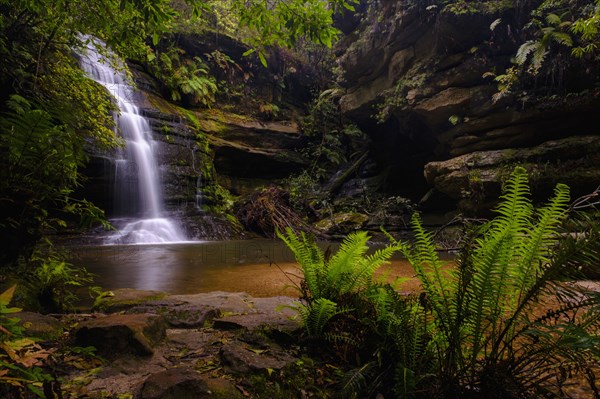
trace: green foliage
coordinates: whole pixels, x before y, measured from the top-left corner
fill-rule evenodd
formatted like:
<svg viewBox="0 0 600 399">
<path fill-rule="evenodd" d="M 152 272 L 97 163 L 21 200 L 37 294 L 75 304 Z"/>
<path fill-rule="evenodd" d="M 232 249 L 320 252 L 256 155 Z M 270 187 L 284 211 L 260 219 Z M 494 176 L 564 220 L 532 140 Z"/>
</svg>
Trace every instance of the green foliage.
<svg viewBox="0 0 600 399">
<path fill-rule="evenodd" d="M 598 48 L 597 43 L 600 26 L 600 1 L 596 1 L 583 9 L 583 16 L 572 23 L 571 28 L 571 32 L 580 38 L 580 43 L 572 49 L 572 53 L 574 56 L 580 58 L 587 54 L 594 54 Z"/>
<path fill-rule="evenodd" d="M 257 0 L 234 0 L 233 4 L 240 14 L 240 23 L 244 26 L 248 27 L 250 36 L 247 40 L 253 46 L 253 50 L 247 51 L 246 56 L 256 51 L 260 61 L 265 67 L 267 65 L 265 49 L 272 46 L 292 47 L 302 38 L 330 47 L 338 36 L 339 32 L 333 25 L 333 14 L 344 9 L 354 11 L 352 4 L 356 4 L 357 0 L 330 0 L 326 1 L 316 0 L 291 0 L 272 2 Z"/>
<path fill-rule="evenodd" d="M 0 219 L 3 241 L 9 248 L 0 259 L 0 264 L 13 263 L 22 251 L 31 251 L 44 229 L 65 227 L 66 221 L 56 217 L 59 212 L 77 213 L 89 221 L 100 216 L 98 209 L 83 201 L 74 201 L 68 197 L 79 181 L 78 168 L 83 163 L 83 150 L 85 136 L 79 134 L 80 130 L 69 124 L 83 125 L 87 119 L 72 120 L 72 116 L 78 116 L 77 112 L 66 114 L 70 108 L 67 103 L 63 103 L 64 110 L 56 106 L 48 107 L 43 104 L 30 101 L 18 95 L 12 95 L 6 104 L 9 110 L 0 117 L 0 153 L 4 155 L 0 161 L 2 168 L 0 174 L 0 200 L 1 204 Z M 111 130 L 110 137 L 96 131 L 100 145 L 109 146 L 114 135 Z"/>
<path fill-rule="evenodd" d="M 73 311 L 73 307 L 80 298 L 78 292 L 90 287 L 93 282 L 93 276 L 84 269 L 76 267 L 66 261 L 66 257 L 51 246 L 45 252 L 38 248 L 27 263 L 22 266 L 22 271 L 18 277 L 20 281 L 20 292 L 23 297 L 22 301 L 29 309 L 45 313 L 59 313 Z M 90 288 L 90 294 L 96 288 Z"/>
<path fill-rule="evenodd" d="M 329 257 L 304 235 L 296 236 L 289 231 L 279 235 L 293 252 L 305 275 L 300 289 L 305 303 L 298 308 L 308 333 L 321 335 L 342 356 L 341 348 L 351 348 L 357 356 L 365 350 L 372 355 L 348 373 L 340 388 L 350 397 L 392 391 L 398 397 L 503 397 L 518 398 L 559 395 L 567 380 L 563 371 L 589 377 L 597 366 L 600 325 L 600 296 L 576 284 L 562 282 L 563 277 L 573 278 L 583 265 L 600 264 L 600 248 L 597 226 L 578 236 L 558 237 L 559 227 L 568 214 L 569 188 L 557 184 L 553 198 L 544 206 L 535 210 L 529 198 L 528 179 L 524 168 L 516 168 L 506 183 L 496 217 L 485 225 L 468 230 L 464 247 L 454 267 L 440 260 L 429 232 L 425 231 L 417 215 L 413 216 L 414 244 L 408 245 L 397 242 L 371 255 L 366 255 L 366 233 L 358 233 L 348 236 L 336 254 Z M 402 250 L 412 264 L 423 291 L 420 295 L 401 296 L 391 285 L 373 282 L 373 272 L 397 250 Z M 593 391 L 597 390 L 594 379 L 586 377 Z"/>
<path fill-rule="evenodd" d="M 304 277 L 304 287 L 302 291 L 302 297 L 309 301 L 324 298 L 335 301 L 348 294 L 357 293 L 366 290 L 374 284 L 373 273 L 384 264 L 388 263 L 392 254 L 399 249 L 393 245 L 376 251 L 372 254 L 366 255 L 368 249 L 367 242 L 369 238 L 366 232 L 359 232 L 351 234 L 345 238 L 336 254 L 327 258 L 318 246 L 304 233 L 299 236 L 295 235 L 291 229 L 287 229 L 285 234 L 278 233 L 278 237 L 291 249 L 302 269 Z"/>
<path fill-rule="evenodd" d="M 303 151 L 304 155 L 313 160 L 309 173 L 320 178 L 326 176 L 331 169 L 348 161 L 347 154 L 356 155 L 359 150 L 363 148 L 367 138 L 361 130 L 354 124 L 347 120 L 341 115 L 337 102 L 341 94 L 340 90 L 330 89 L 321 93 L 309 106 L 308 115 L 302 120 L 301 127 L 303 133 L 308 137 L 310 141 Z"/>
<path fill-rule="evenodd" d="M 599 299 L 597 295 L 570 290 L 554 279 L 566 268 L 564 255 L 551 255 L 558 241 L 558 226 L 565 216 L 569 199 L 568 187 L 558 184 L 554 196 L 546 206 L 535 212 L 528 197 L 529 190 L 525 170 L 517 167 L 507 183 L 501 204 L 496 210 L 498 216 L 482 228 L 483 235 L 476 239 L 467 247 L 459 259 L 457 270 L 452 272 L 445 270 L 435 251 L 430 236 L 422 229 L 418 217 L 413 220 L 416 237 L 414 247 L 406 252 L 421 282 L 433 317 L 433 351 L 437 356 L 436 371 L 447 394 L 476 389 L 491 394 L 501 392 L 512 397 L 522 397 L 548 390 L 553 383 L 560 385 L 560 378 L 554 379 L 547 376 L 560 373 L 557 363 L 572 369 L 572 358 L 586 358 L 597 342 L 598 317 L 593 310 Z M 538 318 L 530 316 L 541 302 L 550 308 L 548 314 Z M 553 306 L 542 298 L 542 294 L 554 294 L 559 303 Z M 567 345 L 573 340 L 580 346 L 576 349 Z M 556 320 L 571 320 L 566 324 Z"/>
<path fill-rule="evenodd" d="M 539 26 L 539 38 L 527 41 L 521 45 L 515 57 L 514 62 L 518 65 L 523 65 L 529 62 L 529 71 L 534 75 L 538 73 L 541 68 L 545 58 L 549 51 L 551 45 L 557 44 L 569 47 L 573 47 L 573 40 L 568 32 L 568 28 L 571 24 L 570 20 L 563 21 L 562 18 L 566 16 L 566 13 L 561 16 L 550 12 L 545 19 L 547 24 L 540 24 L 537 20 L 533 20 L 530 24 Z"/>
<path fill-rule="evenodd" d="M 369 236 L 363 232 L 351 234 L 344 240 L 336 253 L 331 256 L 323 251 L 305 234 L 295 235 L 291 229 L 287 229 L 285 234 L 277 234 L 293 252 L 302 270 L 304 278 L 299 288 L 303 302 L 295 307 L 303 321 L 306 334 L 309 338 L 327 342 L 333 352 L 341 359 L 347 362 L 354 362 L 358 359 L 372 356 L 373 342 L 378 342 L 379 333 L 371 318 L 376 317 L 373 297 L 378 298 L 380 284 L 375 280 L 375 272 L 391 258 L 392 254 L 398 250 L 398 246 L 391 245 L 367 255 Z M 359 381 L 360 373 L 347 380 L 347 387 L 352 386 L 352 381 Z"/>
<path fill-rule="evenodd" d="M 8 395 L 17 395 L 21 397 L 28 391 L 41 398 L 45 398 L 42 388 L 44 382 L 54 379 L 42 369 L 45 360 L 50 354 L 32 339 L 23 335 L 24 328 L 19 325 L 19 318 L 9 316 L 13 313 L 18 312 L 22 309 L 9 306 L 17 286 L 13 286 L 0 294 L 0 393 Z"/>
<path fill-rule="evenodd" d="M 323 190 L 318 178 L 307 170 L 305 170 L 297 175 L 289 177 L 285 182 L 284 186 L 286 187 L 289 193 L 290 203 L 295 210 L 307 214 L 312 210 L 323 207 L 328 205 L 329 201 L 329 194 Z"/>
<path fill-rule="evenodd" d="M 172 101 L 181 101 L 185 96 L 189 96 L 192 104 L 199 104 L 208 107 L 214 103 L 217 90 L 217 86 L 215 78 L 211 76 L 208 68 L 204 61 L 199 57 L 188 58 L 182 49 L 176 48 L 171 48 L 166 51 L 159 54 L 153 61 L 149 62 L 149 66 L 152 73 L 164 86 L 169 91 Z"/>
<path fill-rule="evenodd" d="M 521 10 L 528 13 L 529 19 L 521 29 L 522 35 L 525 39 L 519 48 L 513 60 L 514 66 L 509 68 L 508 72 L 498 76 L 500 94 L 507 93 L 519 88 L 524 90 L 533 85 L 539 76 L 543 76 L 547 78 L 546 89 L 562 88 L 564 83 L 563 77 L 569 70 L 582 66 L 586 67 L 596 62 L 596 55 L 598 32 L 600 24 L 598 1 L 594 0 L 544 0 L 531 7 L 526 6 Z"/>
<path fill-rule="evenodd" d="M 513 0 L 486 0 L 480 1 L 458 0 L 447 0 L 439 2 L 444 6 L 443 11 L 457 15 L 470 14 L 494 14 L 509 8 L 513 5 Z"/>
<path fill-rule="evenodd" d="M 18 95 L 12 95 L 5 105 L 9 108 L 0 118 L 0 148 L 2 169 L 0 173 L 0 201 L 2 205 L 0 215 L 1 236 L 9 249 L 0 258 L 0 264 L 14 263 L 20 254 L 30 252 L 41 235 L 42 230 L 62 228 L 67 225 L 60 215 L 67 214 L 79 216 L 82 222 L 92 223 L 103 219 L 103 213 L 87 201 L 78 201 L 69 197 L 79 182 L 78 167 L 83 164 L 86 137 L 92 136 L 99 147 L 106 148 L 115 145 L 114 132 L 105 127 L 113 122 L 107 115 L 97 119 L 81 115 L 92 102 L 85 92 L 70 97 L 79 103 L 80 108 L 73 103 L 62 102 L 50 105 L 28 100 Z M 83 134 L 84 129 L 94 130 L 89 135 Z M 106 103 L 98 103 L 94 106 L 106 105 L 105 109 L 110 109 Z M 98 90 L 97 86 L 89 86 L 90 89 Z M 88 93 L 93 96 L 98 91 Z"/>
</svg>

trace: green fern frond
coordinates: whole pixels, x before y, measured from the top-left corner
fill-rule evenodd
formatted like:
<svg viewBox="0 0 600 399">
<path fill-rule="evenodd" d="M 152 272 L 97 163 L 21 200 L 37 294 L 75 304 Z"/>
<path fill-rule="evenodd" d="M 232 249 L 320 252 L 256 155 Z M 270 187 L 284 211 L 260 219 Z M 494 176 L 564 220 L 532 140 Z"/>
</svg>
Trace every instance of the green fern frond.
<svg viewBox="0 0 600 399">
<path fill-rule="evenodd" d="M 344 398 L 355 398 L 357 394 L 365 389 L 368 385 L 368 381 L 371 377 L 372 373 L 377 370 L 377 364 L 373 361 L 366 363 L 360 367 L 350 370 L 344 374 L 342 381 L 338 384 L 338 393 L 335 397 Z"/>
<path fill-rule="evenodd" d="M 366 232 L 356 232 L 351 234 L 350 234 L 345 238 L 336 254 L 332 256 L 328 262 L 328 277 L 329 283 L 333 285 L 342 279 L 344 274 L 351 273 L 364 256 L 368 249 L 367 242 L 369 237 Z M 340 287 L 340 291 L 345 290 L 344 287 Z"/>
<path fill-rule="evenodd" d="M 389 245 L 384 248 L 376 250 L 373 254 L 361 257 L 355 261 L 352 272 L 345 274 L 343 279 L 339 283 L 339 290 L 340 294 L 352 292 L 359 290 L 364 290 L 371 286 L 373 282 L 373 275 L 382 265 L 391 263 L 389 261 L 395 252 L 396 253 L 400 248 L 397 246 Z"/>
<path fill-rule="evenodd" d="M 327 266 L 322 252 L 315 243 L 311 240 L 303 233 L 298 237 L 291 228 L 287 228 L 285 234 L 278 231 L 276 233 L 279 238 L 291 249 L 295 256 L 296 260 L 301 267 L 304 275 L 304 279 L 312 297 L 317 298 L 322 297 L 324 286 L 323 278 L 326 274 Z"/>
<path fill-rule="evenodd" d="M 529 40 L 520 46 L 515 57 L 515 63 L 519 65 L 524 65 L 528 58 L 528 56 L 538 50 L 541 46 L 540 42 L 533 40 Z"/>
<path fill-rule="evenodd" d="M 318 298 L 308 305 L 302 305 L 299 309 L 301 317 L 304 322 L 305 328 L 309 336 L 321 337 L 328 322 L 336 315 L 348 312 L 350 309 L 340 309 L 336 303 L 326 298 Z"/>
<path fill-rule="evenodd" d="M 451 299 L 453 295 L 454 287 L 446 272 L 442 271 L 443 263 L 440 259 L 434 246 L 431 234 L 424 230 L 421 223 L 420 217 L 415 213 L 412 217 L 411 222 L 411 226 L 415 235 L 415 243 L 411 250 L 405 251 L 405 255 L 413 266 L 431 305 L 434 310 L 440 317 L 439 321 L 445 324 L 450 320 L 449 314 L 454 310 L 453 304 Z"/>
<path fill-rule="evenodd" d="M 359 341 L 351 336 L 348 332 L 336 333 L 331 332 L 327 332 L 323 334 L 323 338 L 328 342 L 337 344 L 341 343 L 349 345 L 355 347 L 359 347 Z"/>
<path fill-rule="evenodd" d="M 546 206 L 538 210 L 537 215 L 538 215 L 537 222 L 525 237 L 522 238 L 521 244 L 517 255 L 518 261 L 516 265 L 515 278 L 515 296 L 519 298 L 534 285 L 541 272 L 541 268 L 549 262 L 549 255 L 550 248 L 556 244 L 557 238 L 556 230 L 558 226 L 565 217 L 568 206 L 570 200 L 569 189 L 566 185 L 558 184 L 555 189 L 555 195 Z"/>
<path fill-rule="evenodd" d="M 501 197 L 502 201 L 496 210 L 497 216 L 490 223 L 485 236 L 477 241 L 477 247 L 473 252 L 472 262 L 474 272 L 467 290 L 467 295 L 470 299 L 467 303 L 469 317 L 466 325 L 470 330 L 472 361 L 478 356 L 480 349 L 491 332 L 496 333 L 502 316 L 506 309 L 506 301 L 514 296 L 514 268 L 516 253 L 531 225 L 532 206 L 528 199 L 529 191 L 528 181 L 526 171 L 518 166 L 511 175 L 504 188 L 504 193 Z"/>
</svg>

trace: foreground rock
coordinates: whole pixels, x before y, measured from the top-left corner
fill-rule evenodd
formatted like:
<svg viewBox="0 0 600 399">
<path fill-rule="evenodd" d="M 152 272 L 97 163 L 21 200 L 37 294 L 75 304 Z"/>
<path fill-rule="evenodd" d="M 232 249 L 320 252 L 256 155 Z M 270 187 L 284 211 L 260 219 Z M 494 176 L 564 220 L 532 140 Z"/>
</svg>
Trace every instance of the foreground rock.
<svg viewBox="0 0 600 399">
<path fill-rule="evenodd" d="M 254 348 L 246 343 L 234 342 L 224 346 L 221 350 L 221 356 L 225 365 L 229 367 L 233 372 L 241 374 L 251 372 L 273 370 L 279 370 L 297 360 L 279 349 L 274 349 L 274 346 L 265 345 L 261 348 Z"/>
<path fill-rule="evenodd" d="M 159 316 L 146 314 L 126 315 L 115 314 L 88 320 L 81 323 L 75 334 L 77 344 L 84 346 L 94 346 L 100 354 L 109 358 L 114 358 L 122 354 L 149 355 L 153 354 L 153 347 L 165 337 L 166 325 L 163 318 Z"/>
<path fill-rule="evenodd" d="M 43 339 L 56 339 L 61 336 L 65 328 L 62 322 L 51 316 L 31 312 L 19 312 L 11 315 L 11 317 L 20 319 L 20 325 L 26 328 L 28 333 L 32 336 Z"/>
<path fill-rule="evenodd" d="M 249 397 L 248 390 L 252 390 L 250 375 L 262 376 L 293 366 L 298 360 L 286 346 L 291 333 L 299 327 L 298 322 L 289 318 L 294 315 L 292 308 L 298 300 L 288 297 L 254 298 L 244 293 L 215 292 L 192 295 L 170 295 L 153 292 L 137 292 L 133 290 L 115 290 L 105 309 L 119 313 L 80 315 L 78 326 L 72 334 L 77 345 L 97 347 L 97 353 L 110 361 L 99 364 L 97 360 L 78 362 L 89 366 L 72 371 L 66 378 L 65 386 L 77 386 L 77 397 L 99 398 L 124 396 L 142 399 L 233 398 Z"/>
<path fill-rule="evenodd" d="M 139 396 L 140 399 L 203 399 L 207 398 L 214 399 L 234 399 L 243 397 L 229 380 L 203 377 L 197 372 L 188 368 L 175 368 L 150 375 L 144 383 Z"/>
</svg>

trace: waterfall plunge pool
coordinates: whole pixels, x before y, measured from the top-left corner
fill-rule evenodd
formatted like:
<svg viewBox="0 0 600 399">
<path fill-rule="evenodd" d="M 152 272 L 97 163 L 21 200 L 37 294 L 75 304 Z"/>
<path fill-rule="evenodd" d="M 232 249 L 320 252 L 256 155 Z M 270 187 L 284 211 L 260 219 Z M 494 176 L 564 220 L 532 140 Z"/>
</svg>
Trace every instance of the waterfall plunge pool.
<svg viewBox="0 0 600 399">
<path fill-rule="evenodd" d="M 255 239 L 249 240 L 191 242 L 166 244 L 77 246 L 70 248 L 73 264 L 84 267 L 95 276 L 95 284 L 106 290 L 129 288 L 149 290 L 159 290 L 174 294 L 190 294 L 214 291 L 244 292 L 257 297 L 284 295 L 295 296 L 299 294 L 291 285 L 300 281 L 298 266 L 291 251 L 279 240 Z M 414 271 L 406 260 L 398 258 L 393 260 L 391 265 L 382 266 L 383 274 L 388 268 L 392 277 L 404 277 L 408 279 L 401 287 L 402 291 L 413 291 L 418 289 L 418 284 L 414 278 Z M 340 243 L 320 243 L 324 248 L 330 245 L 336 250 Z"/>
</svg>

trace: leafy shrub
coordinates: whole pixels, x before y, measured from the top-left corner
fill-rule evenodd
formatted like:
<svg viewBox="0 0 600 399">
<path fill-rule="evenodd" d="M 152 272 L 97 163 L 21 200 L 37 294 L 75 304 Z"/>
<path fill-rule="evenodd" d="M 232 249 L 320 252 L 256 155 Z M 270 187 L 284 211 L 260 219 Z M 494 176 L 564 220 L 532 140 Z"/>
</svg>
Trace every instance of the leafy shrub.
<svg viewBox="0 0 600 399">
<path fill-rule="evenodd" d="M 86 287 L 92 291 L 98 289 L 91 286 L 94 277 L 83 268 L 79 268 L 66 261 L 63 256 L 53 249 L 43 252 L 38 248 L 34 253 L 30 261 L 26 263 L 20 276 L 21 286 L 20 292 L 23 296 L 23 301 L 27 308 L 44 313 L 59 313 L 73 310 L 73 306 L 79 298 L 76 290 L 80 288 L 85 289 Z"/>
<path fill-rule="evenodd" d="M 313 213 L 318 209 L 322 208 L 329 205 L 329 193 L 323 190 L 317 178 L 306 170 L 303 171 L 303 172 L 297 175 L 289 177 L 285 182 L 284 185 L 289 192 L 289 199 L 292 207 L 299 212 L 307 214 Z"/>
</svg>

